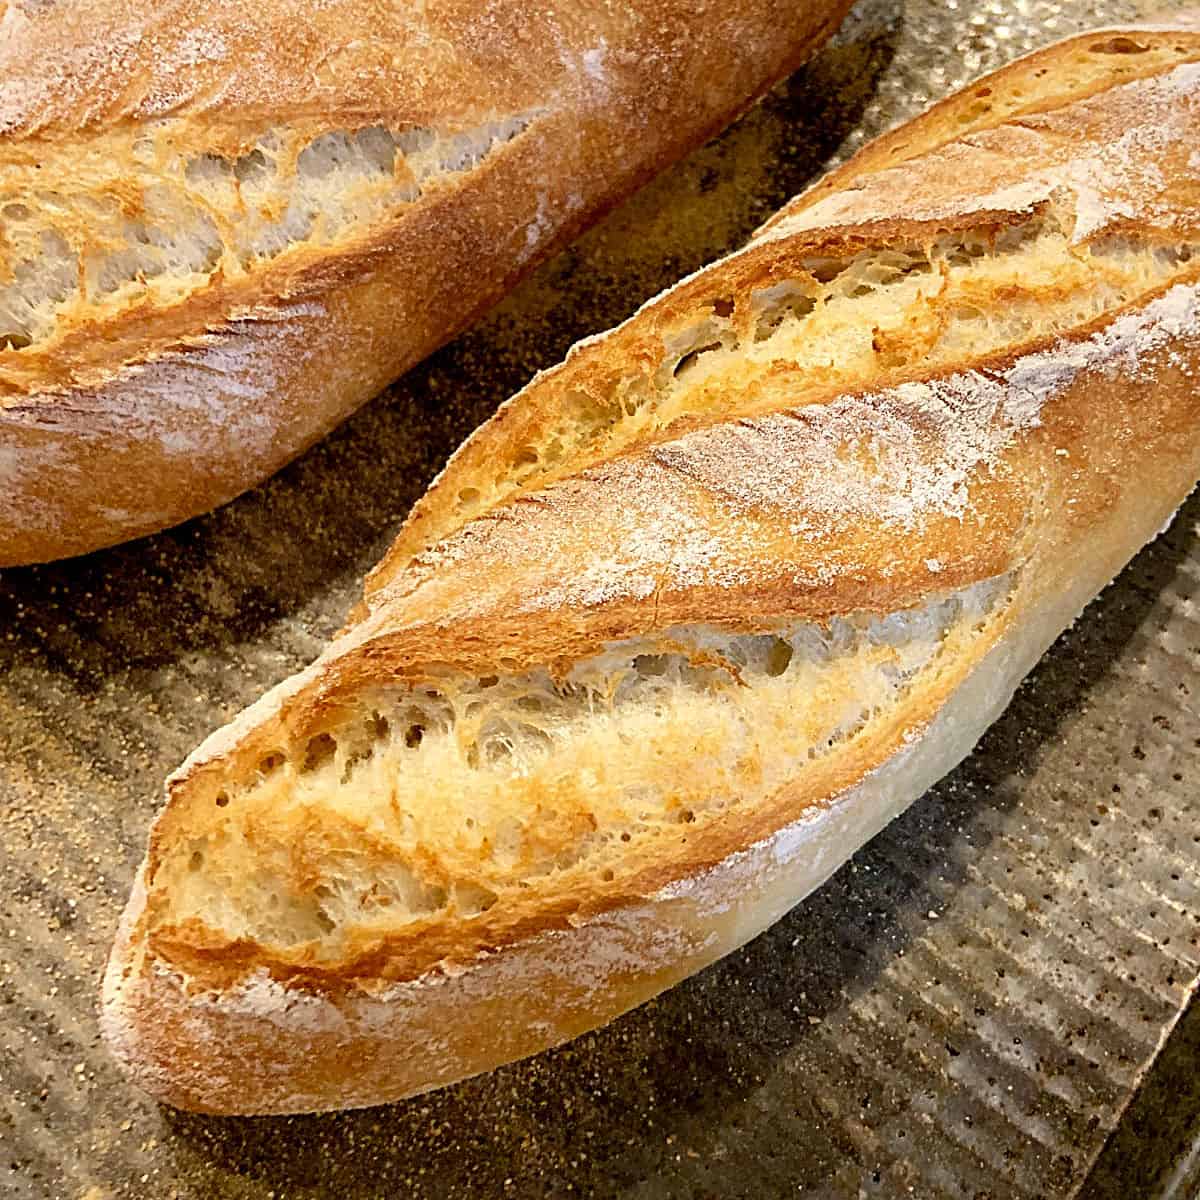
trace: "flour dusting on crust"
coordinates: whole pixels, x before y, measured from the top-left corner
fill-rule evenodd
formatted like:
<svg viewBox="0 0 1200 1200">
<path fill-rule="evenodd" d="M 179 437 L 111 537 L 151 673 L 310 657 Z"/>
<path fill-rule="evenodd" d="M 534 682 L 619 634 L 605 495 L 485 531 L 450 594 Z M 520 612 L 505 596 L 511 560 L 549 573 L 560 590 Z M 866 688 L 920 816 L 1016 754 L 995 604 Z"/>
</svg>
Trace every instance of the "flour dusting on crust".
<svg viewBox="0 0 1200 1200">
<path fill-rule="evenodd" d="M 409 613 L 438 612 L 442 619 L 478 619 L 504 608 L 528 614 L 644 602 L 662 592 L 715 587 L 731 590 L 762 580 L 768 564 L 753 526 L 759 518 L 781 524 L 792 539 L 819 546 L 822 538 L 867 520 L 911 532 L 935 516 L 962 520 L 970 510 L 972 486 L 981 479 L 1005 474 L 1013 444 L 1041 426 L 1044 410 L 1089 374 L 1146 380 L 1158 351 L 1175 342 L 1166 364 L 1181 364 L 1180 351 L 1200 333 L 1200 284 L 1177 284 L 1148 304 L 1122 314 L 1088 337 L 1070 337 L 994 369 L 981 368 L 749 418 L 727 420 L 597 466 L 473 521 L 417 560 L 417 566 L 372 597 L 379 613 L 403 594 Z M 860 564 L 809 554 L 793 563 L 795 585 L 823 587 Z M 589 530 L 594 553 L 582 563 L 562 550 L 583 529 Z M 727 519 L 714 519 L 714 503 Z"/>
<path fill-rule="evenodd" d="M 932 189 L 918 159 L 868 177 L 860 187 L 833 194 L 770 227 L 763 236 L 776 240 L 802 232 L 861 221 L 894 218 L 934 222 L 969 213 L 1026 213 L 1064 193 L 1072 200 L 1077 217 L 1072 238 L 1082 242 L 1120 219 L 1172 225 L 1200 222 L 1200 213 L 1192 209 L 1182 213 L 1163 166 L 1164 157 L 1189 143 L 1200 105 L 1200 64 L 1186 63 L 1164 74 L 1130 82 L 1070 107 L 1068 118 L 1058 111 L 1026 116 L 1019 126 L 1009 125 L 970 136 L 962 142 L 938 148 L 925 158 L 943 186 Z M 977 181 L 987 167 L 1026 157 L 1044 161 L 1046 165 L 1023 179 L 980 192 Z"/>
<path fill-rule="evenodd" d="M 1000 374 L 970 371 L 739 422 L 717 426 L 653 449 L 652 458 L 682 472 L 741 509 L 775 508 L 788 513 L 796 536 L 817 529 L 815 515 L 844 522 L 868 518 L 910 530 L 931 512 L 961 519 L 968 507 L 970 484 L 980 471 L 1001 469 L 1003 455 L 1018 436 L 1039 426 L 1043 407 L 1071 387 L 1082 372 L 1125 373 L 1133 379 L 1145 378 L 1147 356 L 1172 340 L 1194 338 L 1199 328 L 1198 285 L 1177 285 L 1142 309 L 1122 315 L 1087 340 L 1063 339 L 1050 350 L 1024 356 Z"/>
</svg>

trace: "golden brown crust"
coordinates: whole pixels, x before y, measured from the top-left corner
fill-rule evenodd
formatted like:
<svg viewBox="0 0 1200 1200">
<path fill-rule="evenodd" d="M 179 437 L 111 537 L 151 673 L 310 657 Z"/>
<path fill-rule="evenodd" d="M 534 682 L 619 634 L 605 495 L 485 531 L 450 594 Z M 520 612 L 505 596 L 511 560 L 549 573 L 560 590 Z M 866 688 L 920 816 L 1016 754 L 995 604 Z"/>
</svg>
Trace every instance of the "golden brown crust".
<svg viewBox="0 0 1200 1200">
<path fill-rule="evenodd" d="M 527 128 L 475 168 L 431 189 L 394 218 L 335 248 L 300 249 L 236 279 L 215 278 L 178 304 L 141 303 L 66 327 L 42 348 L 8 349 L 0 336 L 0 481 L 11 501 L 0 512 L 0 566 L 78 553 L 160 528 L 228 499 L 284 464 L 402 371 L 466 325 L 535 263 L 653 173 L 713 132 L 805 57 L 838 22 L 849 0 L 680 4 L 670 0 L 610 6 L 557 3 L 535 6 L 454 0 L 405 7 L 364 0 L 329 5 L 177 1 L 156 7 L 112 0 L 87 6 L 85 21 L 68 5 L 0 5 L 0 160 L 31 161 L 67 172 L 80 155 L 128 162 L 137 128 L 166 121 L 180 155 L 244 146 L 276 122 L 307 123 L 317 129 L 424 126 L 456 130 L 514 114 L 527 114 Z"/>
<path fill-rule="evenodd" d="M 1003 349 L 931 370 L 898 367 L 854 392 L 814 388 L 780 362 L 747 409 L 683 420 L 458 523 L 452 497 L 481 446 L 504 458 L 555 408 L 555 392 L 633 369 L 704 296 L 739 297 L 794 272 L 800 259 L 849 242 L 882 245 L 961 226 L 1002 228 L 1052 205 L 1089 225 L 1086 236 L 1137 236 L 1163 248 L 1196 230 L 1194 183 L 1181 160 L 1193 138 L 1128 148 L 1139 171 L 1153 159 L 1160 177 L 1108 171 L 1100 198 L 1061 187 L 1069 164 L 1104 150 L 1131 97 L 1098 93 L 1095 100 L 1028 116 L 900 170 L 883 191 L 862 180 L 829 228 L 804 228 L 816 204 L 736 256 L 695 277 L 537 382 L 473 440 L 442 481 L 451 490 L 425 510 L 425 529 L 384 560 L 359 620 L 314 664 L 209 740 L 169 783 L 169 804 L 154 828 L 142 891 L 132 900 L 106 981 L 107 1035 L 138 1080 L 171 1102 L 214 1111 L 283 1111 L 377 1102 L 433 1087 L 551 1044 L 610 1018 L 745 940 L 804 894 L 968 750 L 1045 647 L 1164 521 L 1200 476 L 1200 267 L 1178 246 L 1170 280 L 1053 336 L 1040 330 Z M 885 614 L 999 574 L 1014 580 L 1006 604 L 886 712 L 764 801 L 629 852 L 622 871 L 608 880 L 569 869 L 543 879 L 520 900 L 465 917 L 438 913 L 368 937 L 351 933 L 336 958 L 238 940 L 193 918 L 177 921 L 156 875 L 169 849 L 219 822 L 212 797 L 277 746 L 301 743 L 372 686 L 422 680 L 449 669 L 484 674 L 569 665 L 612 642 L 692 624 L 745 631 L 861 610 Z M 1176 121 L 1200 121 L 1197 67 L 1179 67 L 1136 95 Z M 919 220 L 889 212 L 884 191 L 928 210 Z M 963 166 L 982 166 L 977 195 L 962 188 Z M 240 1065 L 248 1054 L 270 1067 L 252 1080 Z M 301 836 L 293 815 L 270 837 Z M 1010 138 L 1026 139 L 1021 156 L 1005 160 Z M 847 220 L 872 195 L 875 211 Z"/>
<path fill-rule="evenodd" d="M 805 512 L 795 535 L 797 511 L 778 503 L 779 486 L 796 460 L 789 412 L 766 424 L 767 439 L 747 451 L 745 425 L 720 426 L 704 436 L 716 439 L 718 468 L 759 486 L 757 495 L 723 507 L 718 476 L 700 471 L 660 470 L 653 451 L 635 454 L 468 526 L 443 544 L 377 600 L 374 615 L 330 648 L 276 715 L 259 714 L 233 743 L 202 750 L 171 784 L 172 801 L 155 826 L 150 853 L 151 917 L 155 916 L 154 874 L 164 847 L 201 832 L 218 789 L 277 746 L 302 743 L 377 681 L 421 680 L 431 663 L 477 674 L 584 658 L 612 641 L 697 622 L 748 630 L 864 609 L 885 613 L 917 604 L 930 594 L 1014 570 L 1041 576 L 1121 506 L 1139 461 L 1161 463 L 1179 503 L 1176 462 L 1186 478 L 1197 458 L 1190 429 L 1200 405 L 1186 375 L 1200 365 L 1196 329 L 1140 352 L 1136 370 L 1106 376 L 1111 361 L 1059 389 L 999 460 L 975 463 L 965 484 L 971 502 L 960 518 L 930 511 L 900 537 L 894 524 L 857 514 L 853 525 L 821 530 L 819 559 L 812 558 L 811 524 L 823 514 Z M 567 872 L 544 884 L 522 907 L 498 906 L 467 921 L 448 923 L 440 914 L 364 944 L 350 940 L 335 962 L 314 964 L 305 957 L 272 957 L 253 942 L 235 944 L 200 927 L 159 923 L 151 946 L 207 986 L 229 986 L 250 967 L 268 965 L 279 979 L 410 979 L 446 960 L 464 962 L 481 950 L 504 946 L 622 904 L 675 880 L 700 872 L 850 788 L 899 749 L 903 728 L 928 724 L 975 662 L 965 654 L 937 678 L 937 688 L 907 698 L 901 726 L 879 726 L 838 755 L 809 766 L 803 779 L 752 814 L 704 828 L 639 863 L 608 885 Z M 576 586 L 597 560 L 622 562 L 605 580 L 602 601 Z M 959 471 L 934 429 L 921 429 L 926 449 L 937 471 Z M 1037 357 L 1028 353 L 986 365 L 998 377 Z M 643 589 L 647 562 L 661 570 L 654 589 Z M 588 539 L 569 541 L 568 532 L 585 527 Z M 642 562 L 628 554 L 632 538 Z"/>
<path fill-rule="evenodd" d="M 1165 65 L 1200 60 L 1200 32 L 1185 23 L 1161 29 L 1105 30 L 1078 36 L 1027 56 L 932 106 L 925 114 L 876 140 L 770 218 L 744 250 L 723 262 L 718 276 L 710 268 L 651 301 L 629 323 L 574 348 L 564 363 L 539 376 L 466 441 L 412 511 L 392 546 L 366 579 L 366 602 L 417 554 L 462 524 L 457 497 L 486 463 L 513 460 L 522 445 L 535 441 L 556 417 L 561 397 L 575 391 L 600 393 L 628 363 L 658 363 L 663 335 L 717 294 L 748 310 L 753 291 L 795 274 L 805 256 L 848 255 L 863 246 L 921 242 L 941 231 L 1006 225 L 1054 193 L 1051 185 L 1024 195 L 1004 195 L 1030 181 L 1035 163 L 1046 173 L 1119 140 L 1129 116 L 1102 102 L 1088 109 L 1078 103 L 1121 83 L 1162 73 Z M 1161 206 L 1150 177 L 1125 175 L 1111 199 L 1112 211 L 1133 215 L 1139 233 L 1191 230 L 1199 220 L 1194 197 L 1180 197 L 1179 186 L 1192 187 L 1181 142 L 1171 152 L 1178 160 L 1167 173 L 1173 190 L 1169 204 Z M 831 195 L 846 206 L 833 220 L 817 219 L 782 241 L 773 238 L 785 220 L 795 221 Z M 919 172 L 903 171 L 903 163 L 926 154 Z M 1002 115 L 1017 115 L 1017 123 L 996 130 Z M 897 373 L 879 380 L 883 384 L 902 381 Z M 351 615 L 354 621 L 367 612 L 364 604 Z M 997 198 L 994 207 L 980 201 L 989 194 Z M 933 153 L 948 144 L 950 154 Z"/>
<path fill-rule="evenodd" d="M 1194 60 L 1200 53 L 1200 17 L 1182 12 L 1160 22 L 1095 30 L 1033 52 L 930 106 L 924 113 L 874 140 L 843 165 L 828 173 L 776 212 L 757 230 L 756 237 L 836 192 L 850 190 L 867 177 L 898 166 L 954 138 L 965 138 L 1009 121 L 1067 106 L 1103 92 L 1115 81 L 1126 82 L 1158 73 L 1165 62 Z M 1053 93 L 1047 98 L 1043 80 L 1053 79 Z"/>
<path fill-rule="evenodd" d="M 1167 439 L 1176 449 L 1160 488 L 1131 488 L 1084 532 L 1091 555 L 1047 556 L 1014 608 L 1014 622 L 957 683 L 928 726 L 908 725 L 901 750 L 888 756 L 847 790 L 782 828 L 746 830 L 737 852 L 676 882 L 627 895 L 619 906 L 596 910 L 459 965 L 375 991 L 337 978 L 280 984 L 264 972 L 248 979 L 231 971 L 228 990 L 190 994 L 182 975 L 146 952 L 141 879 L 135 888 L 105 975 L 102 1027 L 112 1049 L 134 1081 L 161 1100 L 189 1110 L 220 1113 L 303 1112 L 383 1103 L 431 1090 L 568 1040 L 617 1016 L 720 957 L 771 924 L 835 870 L 853 848 L 865 841 L 958 761 L 1003 709 L 1017 684 L 1065 624 L 1167 518 L 1176 500 L 1200 472 L 1200 451 L 1177 431 Z M 1170 387 L 1179 408 L 1195 406 L 1191 386 Z"/>
</svg>

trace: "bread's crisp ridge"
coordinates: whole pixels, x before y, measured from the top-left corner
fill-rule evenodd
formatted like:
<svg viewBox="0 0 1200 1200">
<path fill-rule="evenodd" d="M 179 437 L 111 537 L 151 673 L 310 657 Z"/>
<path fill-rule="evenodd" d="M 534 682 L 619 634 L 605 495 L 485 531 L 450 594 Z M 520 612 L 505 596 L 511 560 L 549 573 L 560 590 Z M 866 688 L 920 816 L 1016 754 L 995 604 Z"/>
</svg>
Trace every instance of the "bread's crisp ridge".
<svg viewBox="0 0 1200 1200">
<path fill-rule="evenodd" d="M 1200 59 L 1200 23 L 1182 20 L 1188 14 L 1180 13 L 1163 22 L 1098 29 L 1034 51 L 930 106 L 925 112 L 874 140 L 771 215 L 756 232 L 756 238 L 817 204 L 830 194 L 851 187 L 874 173 L 901 165 L 945 143 L 947 126 L 960 137 L 968 137 L 1007 122 L 1066 107 L 1107 90 L 1115 83 L 1129 82 L 1162 72 L 1163 67 Z M 1002 87 L 992 86 L 1002 73 Z"/>
<path fill-rule="evenodd" d="M 159 859 L 151 886 L 170 903 L 155 910 L 150 937 L 165 951 L 186 951 L 189 929 L 206 928 L 205 953 L 248 940 L 281 965 L 346 964 L 347 954 L 371 955 L 378 935 L 471 919 L 530 887 L 568 892 L 589 878 L 624 889 L 629 866 L 649 854 L 653 843 L 702 841 L 708 824 L 742 820 L 810 763 L 851 741 L 871 722 L 884 723 L 914 688 L 928 688 L 942 656 L 958 654 L 1002 613 L 1012 580 L 987 580 L 906 612 L 787 624 L 770 633 L 736 634 L 701 626 L 675 628 L 613 646 L 559 675 L 549 670 L 481 677 L 431 669 L 424 680 L 382 689 L 302 743 L 265 755 L 248 781 L 230 780 L 193 824 L 193 835 Z M 554 800 L 529 812 L 505 798 L 513 774 Z M 643 745 L 660 746 L 652 772 L 640 783 L 626 774 L 640 769 L 632 751 Z M 284 842 L 274 832 L 286 825 L 312 832 Z M 356 865 L 367 844 L 373 866 L 368 880 Z M 666 771 L 674 781 L 665 794 L 654 783 Z"/>
<path fill-rule="evenodd" d="M 1200 370 L 1200 263 L 1194 260 L 1197 200 L 1184 136 L 1145 155 L 1169 193 L 1146 174 L 1101 197 L 1106 224 L 1096 227 L 1095 196 L 1079 194 L 1040 170 L 1064 146 L 1081 161 L 1125 136 L 1128 95 L 996 129 L 909 166 L 895 182 L 910 184 L 927 218 L 907 221 L 882 202 L 856 213 L 852 196 L 835 228 L 805 231 L 801 221 L 687 282 L 592 347 L 600 366 L 583 381 L 604 395 L 606 370 L 658 371 L 667 336 L 686 328 L 698 301 L 720 300 L 708 317 L 753 313 L 752 295 L 795 279 L 796 260 L 836 248 L 919 247 L 956 230 L 1049 231 L 1064 244 L 1057 268 L 1072 267 L 1060 294 L 1047 288 L 1043 309 L 1071 308 L 1081 278 L 1090 280 L 1084 307 L 990 350 L 951 355 L 939 370 L 870 371 L 857 389 L 811 387 L 811 371 L 768 371 L 722 413 L 685 417 L 460 524 L 443 498 L 426 510 L 434 544 L 379 581 L 361 620 L 313 664 L 196 752 L 172 783 L 147 861 L 148 907 L 136 895 L 127 916 L 108 991 L 121 1050 L 136 1068 L 172 1072 L 165 1094 L 207 1108 L 360 1104 L 451 1081 L 589 1029 L 746 940 L 817 882 L 949 767 L 1002 708 L 1035 657 L 1150 535 L 1200 473 L 1195 375 Z M 468 893 L 460 912 L 450 876 L 446 916 L 386 922 L 322 961 L 308 940 L 283 949 L 208 927 L 200 917 L 165 925 L 173 882 L 154 873 L 208 830 L 253 842 L 249 858 L 280 879 L 277 857 L 299 842 L 292 878 L 300 895 L 323 885 L 321 853 L 348 833 L 368 875 L 383 879 L 390 849 L 354 827 L 357 792 L 337 783 L 355 746 L 343 757 L 338 729 L 379 688 L 417 691 L 458 671 L 485 694 L 523 671 L 565 679 L 580 661 L 636 640 L 652 659 L 680 654 L 670 638 L 680 625 L 762 640 L 764 673 L 744 686 L 729 667 L 686 658 L 698 688 L 688 690 L 721 718 L 788 676 L 769 673 L 784 655 L 770 639 L 790 623 L 927 606 L 944 591 L 996 578 L 1012 589 L 982 627 L 941 644 L 899 701 L 727 821 L 676 788 L 687 733 L 626 746 L 614 769 L 617 783 L 648 781 L 659 813 L 693 813 L 670 822 L 646 853 L 627 843 L 607 881 L 598 858 L 546 869 L 512 898 Z M 329 774 L 340 811 L 307 824 L 262 805 L 261 821 L 240 824 L 230 781 L 253 780 L 256 765 L 279 748 Z M 588 838 L 587 807 L 552 779 L 531 780 L 524 770 L 554 760 L 505 729 L 492 730 L 509 771 L 504 803 L 531 813 L 563 807 L 568 847 Z M 511 404 L 474 442 L 470 453 L 519 467 L 529 431 L 553 423 L 557 389 L 570 376 L 557 368 Z M 737 719 L 719 721 L 720 746 L 697 745 L 701 763 L 751 746 L 731 787 L 705 780 L 701 788 L 747 795 L 770 786 L 767 763 Z M 721 356 L 745 355 L 707 341 L 670 346 L 689 388 L 721 384 Z M 1168 80 L 1157 110 L 1132 115 L 1158 128 L 1196 111 L 1195 71 Z M 1022 279 L 979 290 L 985 317 L 1020 307 Z M 231 1075 L 213 1081 L 206 1063 L 176 1070 L 180 1059 L 202 1043 Z M 424 906 L 442 900 L 415 871 L 394 889 Z M 248 1089 L 237 1054 L 272 1064 L 270 1083 Z M 971 128 L 970 97 L 943 108 L 943 128 Z M 794 288 L 766 296 L 798 311 L 784 313 L 780 326 L 809 318 Z M 365 922 L 362 892 L 334 897 L 336 914 Z M 387 802 L 404 815 L 404 774 L 386 770 Z M 1128 290 L 1092 278 L 1113 269 Z M 372 1060 L 392 1048 L 404 1062 Z"/>
<path fill-rule="evenodd" d="M 762 417 L 778 406 L 779 384 L 785 379 L 791 404 L 821 404 L 874 380 L 899 383 L 948 364 L 981 363 L 1000 352 L 1089 325 L 1186 274 L 1200 242 L 1160 236 L 1114 235 L 1075 245 L 1070 238 L 1070 214 L 1058 205 L 1043 204 L 1029 217 L 997 223 L 994 219 L 897 247 L 856 249 L 844 256 L 805 256 L 803 247 L 776 260 L 760 287 L 723 285 L 719 272 L 697 276 L 684 303 L 672 303 L 667 327 L 637 338 L 634 346 L 596 342 L 580 347 L 564 366 L 534 382 L 530 406 L 536 421 L 542 394 L 550 392 L 554 415 L 528 431 L 503 430 L 509 454 L 489 454 L 493 442 L 467 443 L 461 467 L 453 462 L 438 488 L 458 491 L 435 523 L 412 522 L 368 579 L 368 600 L 422 551 L 488 512 L 606 460 L 661 442 L 703 425 Z M 632 367 L 623 377 L 594 370 L 597 361 L 616 357 Z M 1001 306 L 990 305 L 987 289 L 1006 298 Z"/>
<path fill-rule="evenodd" d="M 1191 218 L 1183 219 L 1188 197 L 1164 194 L 1156 161 L 1163 146 L 1186 140 L 1194 124 L 1200 38 L 1180 33 L 1178 44 L 1125 50 L 1125 33 L 1104 33 L 1057 48 L 1060 58 L 1085 45 L 1085 61 L 1097 60 L 1110 69 L 1107 88 L 1093 80 L 1067 103 L 1019 104 L 1004 86 L 979 85 L 999 110 L 1020 112 L 1012 127 L 979 120 L 967 93 L 917 122 L 923 130 L 940 111 L 942 140 L 917 137 L 917 149 L 935 164 L 947 137 L 967 136 L 952 145 L 961 174 L 930 185 L 950 199 L 905 216 L 906 205 L 890 209 L 884 179 L 897 178 L 920 195 L 921 176 L 913 167 L 912 149 L 895 134 L 882 140 L 898 150 L 900 168 L 870 150 L 863 166 L 837 173 L 844 187 L 830 198 L 815 189 L 763 228 L 750 245 L 651 301 L 621 327 L 576 346 L 565 362 L 535 380 L 459 450 L 414 510 L 395 544 L 367 579 L 367 598 L 425 548 L 498 504 L 670 430 L 672 416 L 701 421 L 711 404 L 721 416 L 719 362 L 767 336 L 762 354 L 783 343 L 774 336 L 783 327 L 791 351 L 807 351 L 803 335 L 820 324 L 825 305 L 849 284 L 885 292 L 918 271 L 980 253 L 1013 255 L 1013 273 L 1003 305 L 1009 320 L 1023 286 L 1021 252 L 1044 232 L 1060 238 L 1054 262 L 1042 262 L 1044 278 L 1079 270 L 1072 256 L 1101 258 L 1124 239 L 1147 254 L 1187 242 L 1200 228 L 1200 205 L 1191 197 Z M 873 355 L 832 355 L 824 370 L 809 352 L 807 373 L 793 386 L 831 393 L 873 379 L 901 378 L 906 365 L 914 375 L 944 359 L 988 353 L 987 337 L 957 345 L 899 327 L 886 329 Z M 1046 161 L 1027 170 L 1021 166 L 1027 127 L 1046 154 Z M 1154 71 L 1112 75 L 1111 63 L 1144 56 L 1155 64 Z M 1002 177 L 985 198 L 970 194 L 975 170 Z M 1026 70 L 1036 78 L 1044 53 L 1006 69 L 1020 80 Z M 987 309 L 990 297 L 969 295 L 970 272 L 957 271 L 968 287 L 959 304 Z M 1093 136 L 1070 139 L 1072 111 Z M 819 213 L 840 203 L 846 210 L 822 228 Z M 695 387 L 712 374 L 715 405 Z M 1055 286 L 1066 308 L 1070 291 L 1061 281 L 1043 289 L 1043 299 Z M 991 346 L 1021 344 L 1019 327 Z M 1086 321 L 1086 314 L 1069 314 L 1059 329 Z M 1110 311 L 1134 296 L 1110 296 Z M 953 296 L 945 296 L 945 312 L 952 317 Z M 1007 180 L 997 162 L 1011 161 Z"/>
</svg>

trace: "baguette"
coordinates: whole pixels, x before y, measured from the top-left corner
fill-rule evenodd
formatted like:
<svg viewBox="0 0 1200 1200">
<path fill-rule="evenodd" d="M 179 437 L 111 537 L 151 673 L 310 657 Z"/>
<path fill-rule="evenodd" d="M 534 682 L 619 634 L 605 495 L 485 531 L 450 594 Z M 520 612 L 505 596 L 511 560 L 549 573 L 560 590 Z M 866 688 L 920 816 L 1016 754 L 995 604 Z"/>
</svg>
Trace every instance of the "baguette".
<svg viewBox="0 0 1200 1200">
<path fill-rule="evenodd" d="M 103 1030 L 136 1082 L 170 1104 L 210 1112 L 290 1112 L 379 1103 L 440 1086 L 563 1041 L 614 1017 L 744 942 L 791 907 L 969 751 L 1049 644 L 1171 515 L 1200 475 L 1200 184 L 1189 158 L 1200 134 L 1200 32 L 1183 23 L 1078 36 L 1002 70 L 940 105 L 918 124 L 915 154 L 901 128 L 785 211 L 742 250 L 691 277 L 530 383 L 466 444 L 414 512 L 347 628 L 317 661 L 210 737 L 172 778 L 103 980 Z"/>
<path fill-rule="evenodd" d="M 222 503 L 269 475 L 483 311 L 541 258 L 661 167 L 701 142 L 801 61 L 839 22 L 851 0 L 642 0 L 610 6 L 555 0 L 533 6 L 510 0 L 429 0 L 419 3 L 181 0 L 43 4 L 0 0 L 0 491 L 0 567 L 76 554 L 160 529 Z"/>
</svg>

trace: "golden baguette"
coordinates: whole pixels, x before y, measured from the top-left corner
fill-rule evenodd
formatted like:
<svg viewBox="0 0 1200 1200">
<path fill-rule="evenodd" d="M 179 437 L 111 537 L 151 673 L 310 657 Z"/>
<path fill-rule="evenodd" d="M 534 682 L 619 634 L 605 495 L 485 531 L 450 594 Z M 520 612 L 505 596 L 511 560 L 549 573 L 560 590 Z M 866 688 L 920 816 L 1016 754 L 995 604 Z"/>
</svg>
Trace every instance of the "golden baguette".
<svg viewBox="0 0 1200 1200">
<path fill-rule="evenodd" d="M 228 500 L 277 469 L 485 309 L 541 258 L 667 163 L 697 145 L 803 60 L 837 24 L 851 0 L 637 0 L 617 5 L 436 0 L 414 3 L 193 0 L 91 0 L 85 5 L 0 2 L 0 491 L 0 567 L 79 553 L 162 528 Z"/>
<path fill-rule="evenodd" d="M 434 1088 L 562 1041 L 615 1016 L 739 945 L 785 912 L 968 751 L 1045 648 L 1166 520 L 1200 476 L 1200 181 L 1191 159 L 1200 134 L 1200 33 L 1183 24 L 1080 36 L 999 71 L 915 123 L 918 151 L 896 167 L 908 132 L 901 128 L 770 224 L 743 250 L 691 277 L 532 382 L 458 452 L 370 581 L 362 611 L 320 659 L 212 736 L 173 777 L 104 980 L 104 1030 L 137 1082 L 175 1105 L 217 1112 L 282 1112 L 376 1103 Z"/>
</svg>

